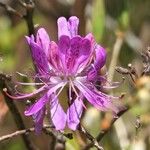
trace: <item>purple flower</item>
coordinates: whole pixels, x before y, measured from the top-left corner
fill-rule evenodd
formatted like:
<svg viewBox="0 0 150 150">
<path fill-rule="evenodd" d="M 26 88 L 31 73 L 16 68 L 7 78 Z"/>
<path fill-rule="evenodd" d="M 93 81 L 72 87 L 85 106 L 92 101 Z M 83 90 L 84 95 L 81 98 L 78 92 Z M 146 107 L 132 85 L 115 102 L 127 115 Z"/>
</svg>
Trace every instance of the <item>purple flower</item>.
<svg viewBox="0 0 150 150">
<path fill-rule="evenodd" d="M 55 126 L 56 130 L 63 130 L 67 125 L 71 130 L 76 130 L 80 121 L 81 116 L 84 108 L 85 107 L 84 102 L 85 99 L 95 107 L 103 111 L 112 111 L 117 114 L 122 107 L 120 106 L 118 98 L 104 94 L 103 92 L 99 91 L 99 87 L 95 84 L 98 82 L 106 82 L 106 78 L 99 75 L 99 71 L 104 65 L 106 61 L 106 53 L 105 49 L 96 43 L 92 34 L 91 33 L 82 38 L 79 34 L 78 36 L 78 30 L 79 20 L 76 16 L 71 16 L 68 21 L 64 17 L 60 17 L 57 22 L 58 26 L 58 43 L 51 41 L 47 33 L 43 27 L 39 29 L 36 36 L 26 37 L 29 45 L 32 51 L 32 57 L 38 73 L 36 77 L 42 82 L 33 84 L 37 85 L 41 85 L 41 87 L 32 93 L 23 95 L 19 95 L 12 98 L 17 99 L 24 99 L 32 97 L 40 93 L 42 96 L 33 104 L 26 109 L 25 114 L 27 116 L 32 116 L 35 122 L 36 132 L 40 132 L 41 131 L 46 110 L 46 105 L 49 105 L 50 110 L 51 120 Z M 58 97 L 64 88 L 64 87 L 68 87 L 68 99 L 66 100 L 68 104 L 67 111 L 65 111 L 59 102 Z M 99 84 L 100 88 L 103 88 L 103 84 Z M 28 85 L 28 82 L 23 84 Z M 29 85 L 33 85 L 30 82 Z"/>
</svg>

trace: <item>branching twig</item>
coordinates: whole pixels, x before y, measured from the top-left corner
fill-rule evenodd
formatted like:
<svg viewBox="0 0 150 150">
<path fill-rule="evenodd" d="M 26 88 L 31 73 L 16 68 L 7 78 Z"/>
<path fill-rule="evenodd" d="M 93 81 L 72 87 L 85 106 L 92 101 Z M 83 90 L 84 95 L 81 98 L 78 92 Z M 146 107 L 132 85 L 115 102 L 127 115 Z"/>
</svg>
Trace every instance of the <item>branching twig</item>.
<svg viewBox="0 0 150 150">
<path fill-rule="evenodd" d="M 21 18 L 24 18 L 26 22 L 28 29 L 29 35 L 34 34 L 34 30 L 33 17 L 34 4 L 33 0 L 25 0 L 25 2 L 24 2 L 20 0 L 18 0 L 21 5 L 26 9 L 26 13 L 27 14 L 23 15 L 16 10 L 10 6 L 1 2 L 0 1 L 0 6 L 4 8 L 5 8 L 5 10 L 9 13 L 17 16 Z"/>
<path fill-rule="evenodd" d="M 5 135 L 0 137 L 0 142 L 2 142 L 2 141 L 10 139 L 19 135 L 31 133 L 30 132 L 36 131 L 35 130 L 33 126 L 32 128 L 20 130 L 14 132 L 10 134 Z"/>
<path fill-rule="evenodd" d="M 105 135 L 109 132 L 113 125 L 116 121 L 116 120 L 122 116 L 123 114 L 129 110 L 129 108 L 127 108 L 121 111 L 117 114 L 118 117 L 113 118 L 110 124 L 110 127 L 101 131 L 95 139 L 99 142 L 100 142 Z M 87 150 L 94 146 L 94 144 L 92 141 L 90 144 L 86 145 L 83 149 L 83 150 Z"/>
<path fill-rule="evenodd" d="M 26 10 L 26 15 L 24 17 L 27 24 L 29 35 L 34 34 L 35 30 L 34 29 L 33 17 L 33 13 L 35 5 L 33 1 L 34 0 L 25 0 L 25 5 L 23 2 L 22 5 L 23 3 Z"/>
<path fill-rule="evenodd" d="M 96 138 L 95 138 L 84 128 L 80 125 L 79 130 L 80 131 L 86 136 L 86 138 L 90 140 L 91 142 L 92 148 L 94 146 L 95 147 L 99 150 L 103 150 L 103 149 L 99 144 Z M 86 148 L 85 146 L 85 150 L 88 150 Z M 87 146 L 88 148 L 88 145 Z"/>
<path fill-rule="evenodd" d="M 0 6 L 4 8 L 8 13 L 15 15 L 21 18 L 23 17 L 23 15 L 13 8 L 1 2 L 0 1 Z"/>
<path fill-rule="evenodd" d="M 2 142 L 2 141 L 10 139 L 19 135 L 21 135 L 25 134 L 26 135 L 30 133 L 31 132 L 35 131 L 35 129 L 36 128 L 32 127 L 31 128 L 20 130 L 14 132 L 10 134 L 5 135 L 0 137 L 0 142 Z M 43 125 L 43 130 L 48 129 L 54 127 L 50 125 L 45 125 L 44 127 Z"/>
<path fill-rule="evenodd" d="M 25 126 L 21 116 L 13 100 L 7 96 L 2 92 L 4 96 L 5 100 L 5 101 L 7 104 L 15 122 L 19 130 L 25 129 Z M 15 90 L 14 87 L 15 87 L 11 79 L 11 76 L 7 75 L 1 73 L 0 76 L 1 89 L 6 88 L 7 88 L 7 89 L 10 94 L 14 94 Z M 22 137 L 26 146 L 28 150 L 32 150 L 36 149 L 33 145 L 31 141 L 27 135 L 23 134 Z"/>
</svg>

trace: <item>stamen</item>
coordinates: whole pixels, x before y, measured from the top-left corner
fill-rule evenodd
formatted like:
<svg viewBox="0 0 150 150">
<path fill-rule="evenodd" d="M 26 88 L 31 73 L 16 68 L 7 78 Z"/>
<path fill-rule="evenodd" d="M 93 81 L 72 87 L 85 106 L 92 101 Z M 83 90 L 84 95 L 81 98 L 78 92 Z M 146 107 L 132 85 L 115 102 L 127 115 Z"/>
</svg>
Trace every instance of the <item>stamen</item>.
<svg viewBox="0 0 150 150">
<path fill-rule="evenodd" d="M 69 83 L 69 100 L 72 101 L 71 89 L 71 85 Z"/>
<path fill-rule="evenodd" d="M 81 99 L 79 95 L 74 86 L 74 85 L 70 79 L 69 81 L 71 82 L 69 82 L 72 88 L 76 95 L 78 99 L 82 104 L 82 106 L 86 109 L 87 109 L 85 105 Z"/>
<path fill-rule="evenodd" d="M 19 72 L 16 72 L 17 74 L 23 77 L 29 77 L 27 75 Z"/>
<path fill-rule="evenodd" d="M 13 96 L 8 93 L 6 88 L 4 89 L 3 90 L 7 96 L 11 98 L 16 100 L 20 100 L 33 97 L 34 96 L 45 90 L 46 90 L 47 86 L 42 86 L 42 87 L 35 91 L 31 93 L 19 96 Z"/>
<path fill-rule="evenodd" d="M 65 86 L 66 85 L 62 86 L 60 90 L 58 92 L 54 97 L 52 100 L 52 104 L 55 100 L 59 95 L 62 91 Z M 51 118 L 53 118 L 57 110 L 59 102 L 57 102 L 57 104 L 55 112 L 53 113 Z"/>
<path fill-rule="evenodd" d="M 34 85 L 45 85 L 45 83 L 27 83 L 21 82 L 17 82 L 17 84 L 30 86 L 31 84 L 31 86 Z"/>
<path fill-rule="evenodd" d="M 126 78 L 122 77 L 122 81 L 118 82 L 114 82 L 112 83 L 107 80 L 105 82 L 109 84 L 108 86 L 106 85 L 107 86 L 100 84 L 102 85 L 97 84 L 93 84 L 97 87 L 99 87 L 105 89 L 111 89 L 119 87 L 124 81 L 125 79 Z M 90 85 L 90 84 L 89 83 L 89 85 Z"/>
</svg>

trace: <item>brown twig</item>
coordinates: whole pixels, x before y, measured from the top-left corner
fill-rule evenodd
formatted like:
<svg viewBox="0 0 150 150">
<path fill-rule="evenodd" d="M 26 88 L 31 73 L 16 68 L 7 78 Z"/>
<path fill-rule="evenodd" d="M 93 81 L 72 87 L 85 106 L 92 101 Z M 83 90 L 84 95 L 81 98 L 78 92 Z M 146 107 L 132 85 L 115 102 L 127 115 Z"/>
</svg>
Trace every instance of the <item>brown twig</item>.
<svg viewBox="0 0 150 150">
<path fill-rule="evenodd" d="M 25 126 L 21 116 L 18 110 L 18 109 L 15 104 L 13 100 L 7 96 L 2 92 L 4 96 L 5 100 L 5 101 L 7 104 L 11 113 L 16 124 L 18 129 L 21 130 L 25 129 Z M 0 76 L 1 89 L 6 88 L 7 88 L 7 89 L 10 94 L 14 94 L 15 90 L 14 87 L 15 87 L 11 79 L 11 76 L 7 75 L 1 73 Z M 28 150 L 34 150 L 36 149 L 33 145 L 31 141 L 28 136 L 28 135 L 23 134 L 22 137 L 26 147 L 27 147 Z"/>
<path fill-rule="evenodd" d="M 116 41 L 113 48 L 113 51 L 110 64 L 109 67 L 108 74 L 108 78 L 111 82 L 113 79 L 115 71 L 115 67 L 116 67 L 120 51 L 121 51 L 121 49 L 123 42 L 123 37 L 124 39 L 123 34 L 124 33 L 119 32 L 117 34 L 116 32 L 117 39 L 116 37 Z"/>
<path fill-rule="evenodd" d="M 92 147 L 94 147 L 98 149 L 99 150 L 103 150 L 103 149 L 99 144 L 96 138 L 93 137 L 84 127 L 80 125 L 79 127 L 79 131 L 81 131 L 86 137 L 88 139 L 91 141 Z M 85 146 L 85 150 L 88 150 L 86 148 Z"/>
<path fill-rule="evenodd" d="M 5 135 L 0 137 L 0 142 L 10 139 L 19 135 L 21 135 L 25 134 L 26 135 L 30 133 L 30 132 L 34 132 L 35 130 L 34 126 L 33 128 L 32 126 L 31 128 L 20 130 L 14 132 L 10 134 Z M 48 129 L 54 127 L 50 125 L 45 125 L 44 127 L 43 125 L 43 130 Z"/>
<path fill-rule="evenodd" d="M 29 36 L 30 35 L 35 33 L 33 19 L 33 13 L 35 5 L 33 1 L 34 0 L 25 0 L 25 3 L 22 3 L 26 10 L 26 16 L 25 14 L 24 18 L 25 19 L 28 29 Z"/>
<path fill-rule="evenodd" d="M 32 128 L 20 130 L 14 132 L 10 134 L 5 135 L 0 137 L 0 142 L 2 142 L 2 141 L 10 139 L 19 135 L 27 134 L 36 130 L 34 128 L 33 126 Z"/>
<path fill-rule="evenodd" d="M 125 109 L 121 111 L 117 114 L 117 117 L 113 118 L 110 124 L 110 127 L 101 131 L 97 136 L 95 139 L 99 142 L 97 143 L 99 143 L 105 135 L 109 132 L 113 125 L 117 120 L 119 118 L 126 112 L 130 109 L 128 108 Z M 83 148 L 83 150 L 87 150 L 94 146 L 94 143 L 92 142 L 90 143 Z"/>
<path fill-rule="evenodd" d="M 8 13 L 15 15 L 21 18 L 23 17 L 23 15 L 13 8 L 1 2 L 0 1 L 0 6 L 4 8 Z"/>
</svg>

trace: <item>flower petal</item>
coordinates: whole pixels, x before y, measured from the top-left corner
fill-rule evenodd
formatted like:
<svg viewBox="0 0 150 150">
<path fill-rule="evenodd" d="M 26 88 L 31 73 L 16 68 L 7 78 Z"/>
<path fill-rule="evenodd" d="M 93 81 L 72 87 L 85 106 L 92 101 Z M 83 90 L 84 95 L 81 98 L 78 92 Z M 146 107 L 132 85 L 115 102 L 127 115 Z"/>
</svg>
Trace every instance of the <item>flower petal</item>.
<svg viewBox="0 0 150 150">
<path fill-rule="evenodd" d="M 36 103 L 28 107 L 25 112 L 24 112 L 26 116 L 29 116 L 35 114 L 39 111 L 45 106 L 49 99 L 48 95 L 46 93 L 44 96 L 39 99 Z"/>
<path fill-rule="evenodd" d="M 36 113 L 32 115 L 33 119 L 35 123 L 35 131 L 37 134 L 41 133 L 41 132 L 43 125 L 44 116 L 45 116 L 46 107 L 44 106 L 43 108 Z"/>
<path fill-rule="evenodd" d="M 89 85 L 88 86 L 86 82 L 84 83 L 78 82 L 80 81 L 75 81 L 74 83 L 76 86 L 82 93 L 85 97 L 94 107 L 103 111 L 112 111 L 116 113 L 117 114 L 122 108 L 123 110 L 122 104 L 121 106 L 119 101 L 117 101 L 117 100 L 113 101 L 112 97 L 105 94 L 96 90 L 93 86 L 91 88 Z M 117 103 L 117 102 L 118 102 L 118 106 Z M 113 103 L 115 102 L 115 104 Z"/>
<path fill-rule="evenodd" d="M 54 125 L 57 131 L 58 130 L 63 130 L 65 128 L 66 124 L 66 114 L 63 109 L 59 103 L 58 98 L 54 96 L 56 95 L 54 93 L 51 98 L 53 99 L 50 101 L 50 106 L 51 118 Z"/>
<path fill-rule="evenodd" d="M 100 45 L 96 45 L 95 52 L 96 57 L 95 60 L 94 65 L 96 69 L 97 70 L 98 70 L 102 68 L 106 62 L 106 50 L 102 47 Z"/>
<path fill-rule="evenodd" d="M 70 46 L 70 40 L 69 36 L 63 35 L 62 35 L 59 40 L 58 46 L 59 48 L 59 52 L 65 54 L 66 54 Z"/>
<path fill-rule="evenodd" d="M 48 55 L 49 51 L 48 53 L 49 48 L 50 40 L 49 36 L 44 28 L 40 28 L 37 33 L 36 38 L 36 42 L 41 48 L 45 53 L 47 57 Z"/>
<path fill-rule="evenodd" d="M 87 77 L 87 80 L 92 81 L 94 81 L 97 77 L 99 70 L 100 69 L 103 67 L 106 62 L 106 52 L 104 48 L 99 45 L 96 45 L 95 49 L 94 47 L 95 57 L 94 63 L 95 64 L 91 65 L 91 67 L 88 72 L 87 75 L 88 73 Z"/>
<path fill-rule="evenodd" d="M 79 74 L 84 68 L 85 70 L 85 68 L 90 60 L 90 56 L 92 48 L 91 50 L 91 42 L 86 38 L 82 38 L 82 40 L 80 42 L 79 56 L 78 57 L 76 60 L 73 70 L 74 73 L 78 72 Z"/>
<path fill-rule="evenodd" d="M 70 42 L 70 46 L 68 50 L 66 51 L 65 58 L 65 64 L 67 68 L 67 70 L 70 74 L 72 71 L 76 60 L 79 56 L 81 47 L 81 42 L 82 38 L 80 37 L 76 37 L 72 38 Z"/>
<path fill-rule="evenodd" d="M 60 37 L 58 44 L 58 48 L 59 52 L 58 51 L 59 57 L 61 60 L 63 67 L 64 70 L 66 70 L 66 64 L 65 60 L 66 62 L 65 57 L 67 52 L 70 46 L 70 38 L 67 36 L 64 35 Z"/>
<path fill-rule="evenodd" d="M 43 108 L 44 104 L 45 106 L 46 104 L 49 100 L 50 97 L 52 93 L 56 92 L 57 89 L 65 85 L 67 83 L 61 82 L 63 83 L 60 83 L 56 85 L 55 85 L 49 89 L 47 93 L 42 97 L 34 104 L 27 108 L 26 112 L 25 110 L 25 115 L 28 116 L 29 116 L 36 113 L 42 108 Z"/>
<path fill-rule="evenodd" d="M 68 25 L 71 37 L 75 37 L 78 33 L 78 31 L 79 19 L 75 16 L 71 16 L 73 17 L 70 17 L 68 21 Z"/>
<path fill-rule="evenodd" d="M 58 37 L 59 39 L 62 35 L 66 35 L 70 37 L 70 33 L 68 29 L 68 23 L 65 17 L 61 17 L 57 20 L 58 30 Z"/>
<path fill-rule="evenodd" d="M 53 68 L 59 70 L 57 69 L 61 69 L 62 66 L 61 65 L 59 59 L 58 51 L 58 47 L 56 43 L 53 41 L 51 41 L 50 48 L 50 52 L 49 61 L 51 65 Z"/>
<path fill-rule="evenodd" d="M 76 98 L 72 104 L 70 106 L 67 111 L 67 123 L 69 128 L 73 130 L 76 130 L 78 125 L 80 121 L 80 118 L 82 114 L 83 110 L 83 105 L 81 101 L 83 101 L 83 96 L 79 96 L 81 97 Z"/>
<path fill-rule="evenodd" d="M 33 60 L 36 66 L 39 73 L 43 75 L 44 74 L 48 73 L 49 69 L 48 65 L 48 61 L 46 55 L 42 49 L 40 49 L 42 48 L 38 46 L 38 44 L 33 41 L 30 41 L 30 44 L 32 55 Z"/>
</svg>

